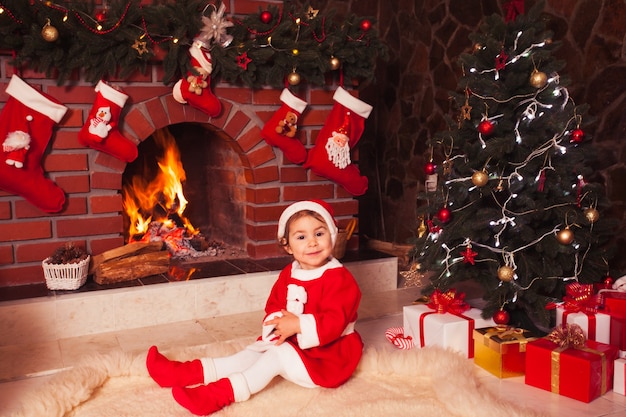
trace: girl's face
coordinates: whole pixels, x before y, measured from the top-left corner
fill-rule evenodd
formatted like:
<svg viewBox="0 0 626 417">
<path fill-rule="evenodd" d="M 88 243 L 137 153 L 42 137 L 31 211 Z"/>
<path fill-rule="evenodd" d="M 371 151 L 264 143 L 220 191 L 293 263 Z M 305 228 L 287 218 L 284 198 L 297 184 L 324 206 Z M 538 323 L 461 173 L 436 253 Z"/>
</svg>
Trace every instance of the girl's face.
<svg viewBox="0 0 626 417">
<path fill-rule="evenodd" d="M 321 221 L 310 215 L 306 215 L 296 219 L 289 224 L 287 239 L 288 243 L 284 248 L 289 254 L 293 255 L 295 260 L 299 262 L 302 268 L 306 270 L 318 268 L 326 264 L 331 256 L 332 252 L 332 242 L 330 232 L 325 222 Z"/>
</svg>

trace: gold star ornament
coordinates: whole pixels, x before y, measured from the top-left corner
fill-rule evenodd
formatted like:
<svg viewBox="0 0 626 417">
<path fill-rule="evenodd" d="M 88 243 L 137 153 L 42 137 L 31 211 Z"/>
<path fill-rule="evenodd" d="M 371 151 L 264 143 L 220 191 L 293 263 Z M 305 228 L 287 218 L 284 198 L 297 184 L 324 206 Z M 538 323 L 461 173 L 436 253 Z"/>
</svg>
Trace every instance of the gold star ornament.
<svg viewBox="0 0 626 417">
<path fill-rule="evenodd" d="M 147 43 L 146 42 L 139 39 L 137 39 L 132 46 L 132 48 L 136 50 L 140 57 L 144 54 L 149 52 L 147 47 Z"/>
<path fill-rule="evenodd" d="M 315 10 L 310 5 L 306 13 L 306 16 L 308 20 L 315 19 L 313 18 L 317 17 L 319 10 Z"/>
</svg>

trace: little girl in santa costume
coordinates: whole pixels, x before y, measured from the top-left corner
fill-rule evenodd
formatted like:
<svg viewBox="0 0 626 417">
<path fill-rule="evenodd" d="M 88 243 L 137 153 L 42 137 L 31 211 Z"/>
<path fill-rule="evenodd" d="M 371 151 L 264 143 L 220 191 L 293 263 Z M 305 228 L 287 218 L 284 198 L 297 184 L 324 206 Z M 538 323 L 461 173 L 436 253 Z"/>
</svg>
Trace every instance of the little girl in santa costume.
<svg viewBox="0 0 626 417">
<path fill-rule="evenodd" d="M 360 361 L 363 345 L 360 335 L 354 329 L 361 296 L 360 290 L 353 276 L 332 254 L 338 231 L 330 206 L 324 201 L 299 201 L 287 207 L 279 218 L 277 238 L 280 244 L 295 260 L 281 271 L 271 291 L 266 304 L 261 336 L 253 343 L 240 352 L 228 357 L 196 359 L 188 362 L 170 361 L 153 345 L 147 354 L 147 368 L 150 375 L 161 387 L 172 387 L 172 394 L 178 403 L 197 416 L 211 414 L 234 402 L 244 401 L 267 386 L 277 375 L 303 387 L 338 387 L 350 378 Z"/>
</svg>

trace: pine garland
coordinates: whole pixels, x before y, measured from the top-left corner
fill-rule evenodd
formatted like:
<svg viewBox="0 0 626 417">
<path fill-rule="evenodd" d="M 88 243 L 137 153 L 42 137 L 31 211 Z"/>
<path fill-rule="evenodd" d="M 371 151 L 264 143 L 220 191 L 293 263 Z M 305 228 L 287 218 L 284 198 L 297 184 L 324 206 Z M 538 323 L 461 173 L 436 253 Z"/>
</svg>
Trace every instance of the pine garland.
<svg viewBox="0 0 626 417">
<path fill-rule="evenodd" d="M 139 0 L 110 0 L 105 10 L 89 1 L 0 0 L 0 50 L 13 54 L 13 64 L 18 68 L 29 68 L 56 78 L 60 86 L 71 78 L 82 77 L 90 83 L 111 77 L 125 79 L 135 72 L 145 72 L 149 64 L 162 60 L 164 70 L 163 83 L 168 84 L 178 79 L 190 69 L 188 49 L 196 37 L 206 29 L 206 21 L 215 16 L 221 4 L 219 0 L 215 3 L 205 0 L 162 0 L 150 5 L 141 5 Z M 204 46 L 211 51 L 213 63 L 212 78 L 256 88 L 264 86 L 283 87 L 290 74 L 296 73 L 301 81 L 316 85 L 324 85 L 331 74 L 361 83 L 373 82 L 377 59 L 387 59 L 387 49 L 378 37 L 374 19 L 351 15 L 338 22 L 333 11 L 323 14 L 297 2 L 285 1 L 281 8 L 274 6 L 255 14 L 240 16 L 224 14 L 225 34 L 233 38 L 230 42 L 214 39 Z M 332 61 L 341 65 L 337 69 L 331 65 Z"/>
</svg>

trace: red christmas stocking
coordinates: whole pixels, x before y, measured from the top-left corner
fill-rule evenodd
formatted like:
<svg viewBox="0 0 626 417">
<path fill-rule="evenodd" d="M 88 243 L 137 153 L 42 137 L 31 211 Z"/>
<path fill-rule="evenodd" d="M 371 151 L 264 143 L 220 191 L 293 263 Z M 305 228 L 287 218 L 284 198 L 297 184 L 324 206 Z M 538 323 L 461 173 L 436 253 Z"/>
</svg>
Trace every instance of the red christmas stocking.
<svg viewBox="0 0 626 417">
<path fill-rule="evenodd" d="M 302 164 L 306 159 L 306 149 L 302 143 L 296 137 L 298 119 L 306 107 L 307 103 L 294 95 L 286 88 L 281 93 L 280 99 L 283 104 L 264 126 L 261 133 L 262 136 L 269 145 L 279 147 L 283 152 L 289 161 L 298 164 Z"/>
<path fill-rule="evenodd" d="M 31 203 L 44 211 L 52 213 L 60 211 L 65 203 L 65 195 L 62 189 L 45 177 L 40 163 L 51 136 L 54 125 L 59 123 L 68 109 L 56 100 L 33 88 L 14 74 L 5 90 L 9 97 L 0 114 L 0 141 L 3 145 L 3 159 L 0 163 L 0 189 L 22 196 Z"/>
<path fill-rule="evenodd" d="M 198 73 L 187 72 L 187 77 L 180 80 L 173 86 L 173 96 L 175 100 L 182 104 L 188 104 L 212 117 L 217 117 L 220 113 L 222 108 L 221 103 L 211 91 L 210 80 L 210 75 L 212 71 L 212 65 L 211 56 L 208 50 L 204 49 L 202 42 L 196 40 L 189 49 L 191 60 L 191 64 Z"/>
<path fill-rule="evenodd" d="M 138 155 L 137 146 L 121 134 L 118 129 L 119 120 L 120 114 L 128 98 L 126 94 L 121 91 L 110 86 L 103 81 L 99 81 L 95 88 L 97 95 L 96 99 L 91 109 L 86 122 L 83 126 L 78 134 L 79 141 L 84 145 L 111 155 L 125 162 L 132 162 Z"/>
<path fill-rule="evenodd" d="M 373 109 L 373 107 L 355 97 L 339 86 L 333 97 L 335 103 L 316 140 L 315 146 L 309 152 L 304 167 L 309 168 L 316 174 L 331 180 L 340 185 L 350 193 L 356 196 L 363 195 L 368 187 L 368 178 L 361 175 L 359 169 L 351 163 L 350 152 L 359 141 L 364 129 L 364 123 Z"/>
</svg>

